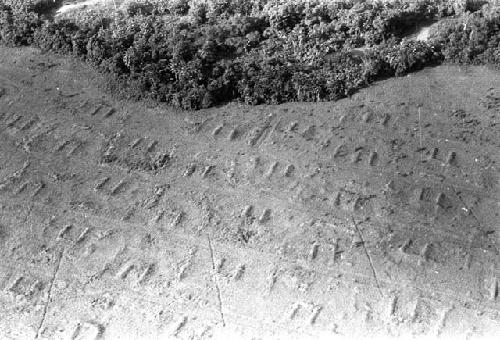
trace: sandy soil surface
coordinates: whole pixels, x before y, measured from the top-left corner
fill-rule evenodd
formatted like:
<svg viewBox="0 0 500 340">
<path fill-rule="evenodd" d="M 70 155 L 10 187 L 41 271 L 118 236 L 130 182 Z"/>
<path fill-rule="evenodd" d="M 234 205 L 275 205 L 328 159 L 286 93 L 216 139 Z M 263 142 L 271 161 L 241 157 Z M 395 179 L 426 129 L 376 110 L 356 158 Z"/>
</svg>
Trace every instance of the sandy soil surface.
<svg viewBox="0 0 500 340">
<path fill-rule="evenodd" d="M 498 296 L 500 211 L 500 73 L 489 68 L 444 66 L 423 71 L 404 78 L 386 80 L 339 102 L 250 107 L 236 104 L 195 112 L 183 112 L 139 102 L 118 101 L 103 91 L 104 79 L 82 64 L 28 49 L 0 48 L 0 339 L 329 339 L 362 337 L 490 339 L 500 333 L 500 300 Z"/>
</svg>

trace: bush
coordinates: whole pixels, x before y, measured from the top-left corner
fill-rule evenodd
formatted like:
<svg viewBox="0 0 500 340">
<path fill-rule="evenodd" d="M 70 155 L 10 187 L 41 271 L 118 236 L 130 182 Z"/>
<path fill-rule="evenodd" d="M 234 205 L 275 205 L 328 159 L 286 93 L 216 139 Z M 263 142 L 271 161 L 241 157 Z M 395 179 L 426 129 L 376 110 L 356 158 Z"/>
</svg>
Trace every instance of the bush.
<svg viewBox="0 0 500 340">
<path fill-rule="evenodd" d="M 383 68 L 384 69 L 383 73 L 387 76 L 400 76 L 415 71 L 419 70 L 426 66 L 431 66 L 440 63 L 443 58 L 442 54 L 440 52 L 439 47 L 430 45 L 424 42 L 412 41 L 405 40 L 397 45 L 380 47 L 375 53 L 384 65 Z"/>
<path fill-rule="evenodd" d="M 478 64 L 481 63 L 491 63 L 498 64 L 500 60 L 498 57 L 500 49 L 500 11 L 495 8 L 485 8 L 484 10 L 478 11 L 464 16 L 458 19 L 448 21 L 441 24 L 439 28 L 433 35 L 433 40 L 442 47 L 442 53 L 446 61 L 452 62 Z"/>
<path fill-rule="evenodd" d="M 338 2 L 315 0 L 308 1 L 224 0 L 185 0 L 132 2 L 122 11 L 107 18 L 84 12 L 74 20 L 44 20 L 39 16 L 47 7 L 33 1 L 0 0 L 0 41 L 8 46 L 35 45 L 46 51 L 74 55 L 113 75 L 118 89 L 127 90 L 133 98 L 150 98 L 186 109 L 200 109 L 236 99 L 251 104 L 303 101 L 336 100 L 351 94 L 381 77 L 398 76 L 445 61 L 470 63 L 499 62 L 499 34 L 500 15 L 493 6 L 474 7 L 457 5 L 452 0 L 383 3 L 350 1 Z M 417 23 L 461 13 L 461 17 L 444 21 L 430 43 L 410 41 L 403 38 Z M 353 47 L 372 47 L 364 57 L 355 56 L 351 51 Z"/>
<path fill-rule="evenodd" d="M 61 21 L 56 23 L 52 23 L 46 22 L 39 27 L 35 32 L 33 37 L 35 45 L 39 47 L 43 51 L 52 51 L 60 53 L 68 54 L 73 51 L 73 43 L 76 39 L 74 37 L 79 30 L 78 26 L 68 21 Z"/>
<path fill-rule="evenodd" d="M 29 45 L 33 43 L 33 36 L 35 32 L 41 25 L 41 21 L 37 13 L 27 10 L 26 7 L 13 7 L 0 3 L 0 39 L 6 46 L 16 46 Z"/>
</svg>

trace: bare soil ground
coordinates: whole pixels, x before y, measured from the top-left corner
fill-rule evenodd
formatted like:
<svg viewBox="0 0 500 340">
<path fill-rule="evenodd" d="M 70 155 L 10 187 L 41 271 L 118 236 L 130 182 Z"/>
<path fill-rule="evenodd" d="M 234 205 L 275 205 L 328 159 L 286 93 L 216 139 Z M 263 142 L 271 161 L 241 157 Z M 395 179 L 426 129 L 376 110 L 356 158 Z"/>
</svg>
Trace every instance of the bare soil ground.
<svg viewBox="0 0 500 340">
<path fill-rule="evenodd" d="M 441 66 L 402 78 L 386 80 L 340 102 L 248 107 L 236 104 L 194 112 L 183 112 L 139 102 L 118 101 L 103 91 L 104 79 L 83 64 L 28 49 L 0 48 L 0 339 L 221 339 L 323 339 L 369 337 L 478 339 L 495 337 L 500 331 L 500 299 L 498 295 L 500 212 L 500 72 L 483 67 Z"/>
</svg>

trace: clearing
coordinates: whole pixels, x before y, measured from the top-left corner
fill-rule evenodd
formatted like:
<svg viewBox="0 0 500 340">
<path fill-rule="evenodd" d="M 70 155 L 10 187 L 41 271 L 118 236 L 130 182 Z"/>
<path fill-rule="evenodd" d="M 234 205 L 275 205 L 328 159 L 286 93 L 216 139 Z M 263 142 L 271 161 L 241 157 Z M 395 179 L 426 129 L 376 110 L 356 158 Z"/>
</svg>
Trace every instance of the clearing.
<svg viewBox="0 0 500 340">
<path fill-rule="evenodd" d="M 104 78 L 81 63 L 28 48 L 16 49 L 0 48 L 0 320 L 0 337 L 6 339 L 205 339 L 209 338 L 288 339 L 349 338 L 362 336 L 471 339 L 492 337 L 500 331 L 500 299 L 498 295 L 500 212 L 500 72 L 483 67 L 440 66 L 400 78 L 386 80 L 336 103 L 291 103 L 282 105 L 249 107 L 235 103 L 196 112 L 184 112 L 140 102 L 120 101 L 103 92 Z"/>
</svg>

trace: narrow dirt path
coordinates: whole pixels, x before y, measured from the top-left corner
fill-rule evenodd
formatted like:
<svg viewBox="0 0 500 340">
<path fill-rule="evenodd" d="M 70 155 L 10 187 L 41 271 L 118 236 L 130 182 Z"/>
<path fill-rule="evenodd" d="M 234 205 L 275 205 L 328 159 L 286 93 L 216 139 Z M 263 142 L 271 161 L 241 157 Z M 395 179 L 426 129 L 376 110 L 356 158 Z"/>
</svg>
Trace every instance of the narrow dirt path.
<svg viewBox="0 0 500 340">
<path fill-rule="evenodd" d="M 104 79 L 82 64 L 28 49 L 0 49 L 0 61 L 0 330 L 1 338 L 93 339 L 208 338 L 325 338 L 371 335 L 480 338 L 500 332 L 500 307 L 498 298 L 500 210 L 500 78 L 498 72 L 483 68 L 437 67 L 408 77 L 387 80 L 340 102 L 249 107 L 236 104 L 191 113 L 113 99 L 102 90 Z"/>
</svg>

